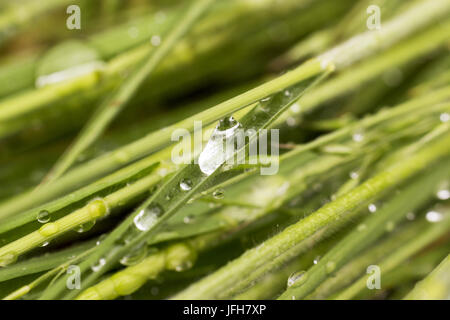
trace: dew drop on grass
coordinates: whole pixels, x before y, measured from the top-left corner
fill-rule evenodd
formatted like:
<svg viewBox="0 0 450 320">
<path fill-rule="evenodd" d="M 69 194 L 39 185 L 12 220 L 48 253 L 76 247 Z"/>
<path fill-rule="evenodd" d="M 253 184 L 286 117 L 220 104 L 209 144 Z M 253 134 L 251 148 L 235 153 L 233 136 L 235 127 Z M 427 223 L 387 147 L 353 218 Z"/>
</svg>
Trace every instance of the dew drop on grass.
<svg viewBox="0 0 450 320">
<path fill-rule="evenodd" d="M 433 210 L 426 213 L 426 220 L 429 222 L 433 223 L 440 222 L 443 218 L 443 214 L 437 211 L 436 211 Z"/>
<path fill-rule="evenodd" d="M 0 256 L 0 267 L 4 267 L 13 263 L 17 260 L 17 255 L 15 252 L 11 251 Z"/>
<path fill-rule="evenodd" d="M 377 206 L 374 204 L 369 204 L 368 208 L 371 213 L 373 213 L 377 211 Z"/>
<path fill-rule="evenodd" d="M 359 176 L 358 172 L 352 171 L 349 175 L 351 179 L 355 180 L 359 178 Z"/>
<path fill-rule="evenodd" d="M 358 132 L 355 132 L 352 136 L 353 141 L 358 142 L 362 142 L 364 139 L 364 134 L 360 131 L 356 131 Z"/>
<path fill-rule="evenodd" d="M 106 259 L 104 258 L 100 258 L 98 262 L 95 264 L 91 266 L 92 271 L 96 272 L 100 271 L 102 267 L 106 264 Z"/>
<path fill-rule="evenodd" d="M 179 185 L 181 189 L 181 190 L 186 191 L 187 191 L 191 190 L 193 185 L 191 180 L 189 179 L 184 179 L 180 181 Z"/>
<path fill-rule="evenodd" d="M 120 259 L 120 263 L 125 266 L 130 266 L 135 265 L 139 263 L 143 260 L 144 260 L 147 254 L 147 247 L 144 245 L 140 245 L 129 253 Z"/>
<path fill-rule="evenodd" d="M 201 171 L 205 174 L 209 176 L 227 160 L 234 152 L 233 148 L 228 148 L 227 145 L 235 140 L 236 135 L 240 132 L 242 132 L 240 123 L 234 119 L 234 117 L 230 116 L 219 121 L 218 125 L 213 132 L 208 142 L 198 158 L 198 163 Z"/>
<path fill-rule="evenodd" d="M 223 199 L 225 194 L 225 193 L 224 189 L 220 188 L 216 190 L 212 194 L 215 199 Z"/>
<path fill-rule="evenodd" d="M 305 282 L 306 280 L 306 271 L 297 271 L 299 272 L 295 272 L 289 276 L 287 283 L 287 286 L 290 287 L 294 285 L 299 285 Z"/>
<path fill-rule="evenodd" d="M 450 119 L 450 114 L 448 113 L 441 113 L 440 116 L 440 121 L 444 123 L 448 122 Z"/>
<path fill-rule="evenodd" d="M 46 223 L 50 221 L 50 215 L 48 211 L 44 210 L 41 210 L 37 215 L 37 221 L 40 223 Z"/>
<path fill-rule="evenodd" d="M 194 220 L 194 216 L 192 215 L 188 215 L 184 217 L 183 220 L 184 223 L 187 224 L 193 223 Z"/>
<path fill-rule="evenodd" d="M 436 196 L 439 200 L 446 200 L 450 199 L 450 190 L 448 189 L 448 185 L 447 183 L 444 185 L 437 191 Z"/>
<path fill-rule="evenodd" d="M 313 261 L 313 262 L 315 265 L 318 264 L 319 260 L 320 262 L 321 256 L 316 256 Z"/>
<path fill-rule="evenodd" d="M 41 246 L 41 247 L 45 247 L 49 245 L 49 241 L 46 241 L 42 243 Z"/>
<path fill-rule="evenodd" d="M 86 232 L 93 228 L 93 227 L 95 224 L 95 220 L 93 220 L 79 225 L 75 230 L 76 232 L 81 233 Z"/>
<path fill-rule="evenodd" d="M 187 260 L 188 261 L 184 261 L 176 266 L 175 269 L 176 272 L 180 272 L 185 271 L 193 267 L 193 261 Z"/>
<path fill-rule="evenodd" d="M 158 219 L 162 214 L 163 212 L 162 208 L 158 205 L 153 205 L 149 207 L 142 210 L 135 216 L 133 220 L 135 227 L 141 231 L 147 231 L 154 225 L 155 225 Z"/>
</svg>

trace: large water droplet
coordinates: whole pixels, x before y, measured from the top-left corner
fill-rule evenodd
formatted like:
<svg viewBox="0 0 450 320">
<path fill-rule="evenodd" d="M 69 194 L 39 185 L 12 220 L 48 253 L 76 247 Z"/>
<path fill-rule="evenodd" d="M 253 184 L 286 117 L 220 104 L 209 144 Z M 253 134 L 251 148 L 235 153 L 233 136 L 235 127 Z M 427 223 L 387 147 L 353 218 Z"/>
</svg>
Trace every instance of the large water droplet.
<svg viewBox="0 0 450 320">
<path fill-rule="evenodd" d="M 198 159 L 198 162 L 200 169 L 204 174 L 209 175 L 213 173 L 218 168 L 229 158 L 234 154 L 234 146 L 235 138 L 239 133 L 243 134 L 243 130 L 240 130 L 241 124 L 232 117 L 229 117 L 221 120 L 216 128 L 213 132 L 207 144 L 201 153 Z"/>
<path fill-rule="evenodd" d="M 50 215 L 48 211 L 44 210 L 41 210 L 37 215 L 37 221 L 40 223 L 46 223 L 50 221 Z"/>
<path fill-rule="evenodd" d="M 371 213 L 373 213 L 377 211 L 377 206 L 374 204 L 369 204 L 368 208 Z"/>
<path fill-rule="evenodd" d="M 163 212 L 160 206 L 158 205 L 153 205 L 149 207 L 140 211 L 135 217 L 133 221 L 136 228 L 142 231 L 147 231 L 154 225 L 155 225 L 158 219 L 161 215 Z"/>
<path fill-rule="evenodd" d="M 290 287 L 294 285 L 298 285 L 305 282 L 306 280 L 306 271 L 299 271 L 290 275 L 287 282 L 287 286 Z"/>
<path fill-rule="evenodd" d="M 185 179 L 181 180 L 179 184 L 180 188 L 184 191 L 188 191 L 192 189 L 193 184 L 191 180 L 189 179 Z"/>
</svg>

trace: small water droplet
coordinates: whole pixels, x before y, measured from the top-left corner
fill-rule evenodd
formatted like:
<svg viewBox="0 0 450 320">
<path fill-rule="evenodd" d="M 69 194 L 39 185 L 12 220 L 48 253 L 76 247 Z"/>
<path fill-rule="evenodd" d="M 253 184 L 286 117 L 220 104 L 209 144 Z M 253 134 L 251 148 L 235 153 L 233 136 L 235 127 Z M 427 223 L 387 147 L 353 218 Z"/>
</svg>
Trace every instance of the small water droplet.
<svg viewBox="0 0 450 320">
<path fill-rule="evenodd" d="M 185 179 L 181 180 L 179 184 L 180 188 L 184 191 L 188 191 L 191 190 L 193 185 L 191 180 L 189 179 Z"/>
<path fill-rule="evenodd" d="M 364 140 L 364 136 L 362 132 L 358 131 L 359 132 L 355 132 L 352 137 L 353 141 L 358 142 L 362 142 Z"/>
<path fill-rule="evenodd" d="M 306 271 L 299 271 L 290 275 L 287 282 L 287 286 L 290 287 L 294 285 L 299 285 L 305 282 L 306 280 Z"/>
<path fill-rule="evenodd" d="M 100 258 L 96 265 L 91 266 L 92 271 L 96 272 L 100 271 L 102 267 L 106 264 L 106 259 L 104 258 Z"/>
<path fill-rule="evenodd" d="M 225 193 L 224 189 L 220 188 L 216 190 L 212 194 L 215 199 L 223 199 L 225 194 Z"/>
<path fill-rule="evenodd" d="M 184 217 L 183 220 L 184 223 L 187 224 L 193 223 L 194 220 L 194 216 L 192 215 L 188 215 Z"/>
<path fill-rule="evenodd" d="M 155 225 L 158 219 L 161 215 L 163 211 L 159 205 L 153 205 L 148 208 L 141 210 L 135 217 L 133 221 L 136 228 L 142 231 L 147 231 L 154 225 Z"/>
<path fill-rule="evenodd" d="M 289 117 L 286 119 L 286 123 L 289 127 L 293 127 L 297 125 L 297 120 L 293 117 Z"/>
<path fill-rule="evenodd" d="M 193 261 L 187 260 L 188 261 L 183 261 L 183 262 L 179 264 L 175 267 L 175 271 L 180 272 L 190 269 L 193 265 Z"/>
<path fill-rule="evenodd" d="M 443 214 L 437 211 L 433 211 L 433 210 L 426 213 L 426 220 L 432 223 L 435 223 L 441 221 L 443 218 Z"/>
<path fill-rule="evenodd" d="M 46 241 L 42 243 L 41 246 L 41 247 L 45 247 L 49 245 L 49 241 Z"/>
<path fill-rule="evenodd" d="M 369 204 L 368 208 L 371 213 L 373 213 L 377 211 L 377 206 L 374 204 Z"/>
<path fill-rule="evenodd" d="M 351 179 L 355 180 L 359 178 L 359 176 L 358 172 L 352 171 L 349 175 Z"/>
<path fill-rule="evenodd" d="M 450 114 L 448 113 L 441 113 L 440 116 L 440 121 L 444 123 L 449 121 L 450 119 Z"/>
<path fill-rule="evenodd" d="M 17 260 L 17 254 L 14 252 L 11 251 L 6 253 L 1 256 L 0 257 L 0 267 L 4 267 L 13 263 Z"/>
<path fill-rule="evenodd" d="M 318 256 L 314 258 L 313 262 L 315 265 L 318 264 L 319 260 L 320 262 L 321 256 Z"/>
<path fill-rule="evenodd" d="M 284 94 L 286 97 L 290 97 L 292 95 L 291 91 L 287 90 L 286 91 L 285 89 Z"/>
<path fill-rule="evenodd" d="M 93 220 L 79 225 L 75 230 L 76 232 L 81 233 L 86 232 L 93 228 L 93 227 L 95 224 L 95 220 Z"/>
<path fill-rule="evenodd" d="M 50 221 L 50 215 L 48 211 L 44 210 L 41 210 L 37 215 L 37 221 L 40 223 L 46 223 Z"/>
</svg>

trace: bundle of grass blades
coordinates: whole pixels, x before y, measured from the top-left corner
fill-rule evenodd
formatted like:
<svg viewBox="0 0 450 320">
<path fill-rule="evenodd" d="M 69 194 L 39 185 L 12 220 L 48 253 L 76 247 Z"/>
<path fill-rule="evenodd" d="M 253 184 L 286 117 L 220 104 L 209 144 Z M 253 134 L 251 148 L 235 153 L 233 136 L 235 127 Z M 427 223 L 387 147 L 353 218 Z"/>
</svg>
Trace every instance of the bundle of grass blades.
<svg viewBox="0 0 450 320">
<path fill-rule="evenodd" d="M 26 0 L 0 4 L 0 204 L 0 296 L 5 299 L 238 299 L 448 299 L 450 295 L 449 266 L 450 236 L 450 107 L 449 64 L 450 4 L 447 0 L 386 1 L 278 0 L 86 1 L 42 0 L 31 5 Z M 80 29 L 68 28 L 77 11 L 66 10 L 71 5 L 80 9 Z M 72 276 L 76 266 L 80 282 Z"/>
</svg>

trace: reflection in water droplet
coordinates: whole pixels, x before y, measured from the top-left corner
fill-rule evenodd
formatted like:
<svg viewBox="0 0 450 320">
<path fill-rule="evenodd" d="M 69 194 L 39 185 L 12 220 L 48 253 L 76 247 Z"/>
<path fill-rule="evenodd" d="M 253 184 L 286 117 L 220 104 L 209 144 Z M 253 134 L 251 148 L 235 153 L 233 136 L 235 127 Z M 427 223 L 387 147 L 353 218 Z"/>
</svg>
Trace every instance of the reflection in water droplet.
<svg viewBox="0 0 450 320">
<path fill-rule="evenodd" d="M 200 169 L 204 174 L 209 175 L 213 173 L 218 168 L 229 158 L 234 154 L 234 144 L 236 135 L 245 133 L 240 128 L 241 124 L 232 117 L 228 117 L 219 121 L 219 124 L 213 132 L 208 142 L 198 158 L 198 162 Z"/>
<path fill-rule="evenodd" d="M 40 223 L 46 223 L 50 221 L 50 215 L 48 211 L 44 210 L 41 210 L 37 215 L 37 221 Z"/>
<path fill-rule="evenodd" d="M 294 285 L 298 285 L 305 282 L 306 280 L 306 271 L 298 271 L 300 272 L 296 272 L 290 275 L 287 282 L 287 286 L 290 287 Z"/>
<path fill-rule="evenodd" d="M 443 214 L 439 212 L 435 211 L 430 211 L 426 213 L 426 217 L 427 221 L 432 222 L 430 223 L 435 223 L 441 221 L 443 218 Z"/>
<path fill-rule="evenodd" d="M 153 205 L 148 208 L 141 210 L 135 217 L 133 221 L 136 228 L 142 231 L 147 231 L 154 225 L 155 225 L 158 219 L 161 215 L 163 212 L 160 206 L 156 205 Z"/>
<path fill-rule="evenodd" d="M 179 184 L 180 188 L 184 191 L 188 191 L 192 189 L 192 185 L 193 185 L 191 180 L 189 179 L 184 179 L 182 180 L 181 180 Z"/>
</svg>

